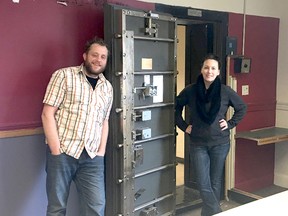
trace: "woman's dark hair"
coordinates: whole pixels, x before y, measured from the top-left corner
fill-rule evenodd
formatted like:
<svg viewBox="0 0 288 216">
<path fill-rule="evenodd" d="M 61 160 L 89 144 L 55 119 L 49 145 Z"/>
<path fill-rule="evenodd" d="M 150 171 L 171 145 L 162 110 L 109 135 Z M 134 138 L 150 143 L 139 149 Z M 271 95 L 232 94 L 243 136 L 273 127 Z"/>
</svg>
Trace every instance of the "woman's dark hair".
<svg viewBox="0 0 288 216">
<path fill-rule="evenodd" d="M 104 41 L 103 39 L 96 36 L 90 40 L 86 42 L 84 49 L 84 52 L 87 54 L 88 53 L 90 49 L 93 44 L 97 44 L 101 46 L 105 46 L 107 48 L 108 52 L 108 57 L 109 55 L 109 51 L 108 46 Z"/>
<path fill-rule="evenodd" d="M 201 68 L 202 68 L 205 61 L 210 59 L 214 60 L 218 62 L 218 67 L 219 71 L 221 68 L 221 63 L 220 59 L 217 55 L 210 53 L 206 55 L 202 61 Z"/>
</svg>

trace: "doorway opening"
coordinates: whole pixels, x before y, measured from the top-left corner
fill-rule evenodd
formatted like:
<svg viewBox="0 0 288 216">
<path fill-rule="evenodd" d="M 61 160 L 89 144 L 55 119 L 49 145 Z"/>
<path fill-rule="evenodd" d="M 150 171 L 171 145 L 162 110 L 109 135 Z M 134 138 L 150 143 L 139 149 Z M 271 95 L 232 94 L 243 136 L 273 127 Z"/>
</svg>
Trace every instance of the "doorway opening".
<svg viewBox="0 0 288 216">
<path fill-rule="evenodd" d="M 177 46 L 177 69 L 178 73 L 177 78 L 177 95 L 188 85 L 195 83 L 199 74 L 200 74 L 201 62 L 206 54 L 211 53 L 218 55 L 222 63 L 221 78 L 224 85 L 226 81 L 226 38 L 228 34 L 228 13 L 194 9 L 174 6 L 170 6 L 159 4 L 156 8 L 157 11 L 168 13 L 177 18 L 177 37 L 178 41 Z M 195 208 L 202 204 L 199 192 L 196 185 L 195 176 L 193 169 L 193 165 L 190 161 L 190 153 L 189 137 L 177 127 L 176 148 L 176 157 L 177 161 L 176 172 L 176 214 L 180 213 L 192 208 Z M 189 114 L 188 110 L 184 109 L 183 116 L 185 119 L 189 119 Z M 223 188 L 223 198 L 224 196 L 224 186 Z"/>
<path fill-rule="evenodd" d="M 195 83 L 199 74 L 200 74 L 201 62 L 204 57 L 207 53 L 216 53 L 217 48 L 216 44 L 220 43 L 215 36 L 219 30 L 216 23 L 210 22 L 179 20 L 177 27 L 177 37 L 178 41 L 177 46 L 177 69 L 178 73 L 177 78 L 177 95 L 188 85 Z M 189 137 L 182 131 L 178 128 L 176 128 L 177 135 L 176 140 L 176 158 L 177 162 L 176 171 L 176 206 L 179 211 L 189 208 L 197 207 L 202 202 L 196 185 L 195 176 L 193 169 L 193 165 L 190 161 L 190 153 Z M 184 119 L 189 119 L 189 111 L 184 108 L 183 115 Z M 221 73 L 224 78 L 226 77 L 225 70 Z"/>
<path fill-rule="evenodd" d="M 186 134 L 177 127 L 176 130 L 177 134 L 176 141 L 176 158 L 177 162 L 176 171 L 176 205 L 178 209 L 182 209 L 184 210 L 190 206 L 195 206 L 201 202 L 199 193 L 196 187 L 189 187 L 185 181 L 185 177 L 187 174 L 187 170 L 185 173 L 185 168 L 187 168 L 187 164 L 185 162 L 185 148 L 185 140 L 188 138 L 184 136 Z M 178 41 L 177 46 L 177 69 L 178 73 L 177 78 L 177 96 L 181 91 L 181 90 L 185 88 L 186 84 L 186 63 L 185 65 L 186 59 L 186 25 L 177 25 L 177 37 Z M 184 107 L 183 116 L 185 119 L 185 109 Z M 188 167 L 189 170 L 189 164 Z"/>
</svg>

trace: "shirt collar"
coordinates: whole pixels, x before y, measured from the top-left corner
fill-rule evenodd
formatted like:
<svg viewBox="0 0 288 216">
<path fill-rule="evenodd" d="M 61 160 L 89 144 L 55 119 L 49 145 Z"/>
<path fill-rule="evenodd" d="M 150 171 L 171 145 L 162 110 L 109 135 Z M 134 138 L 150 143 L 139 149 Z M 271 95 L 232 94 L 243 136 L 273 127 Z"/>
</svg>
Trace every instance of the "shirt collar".
<svg viewBox="0 0 288 216">
<path fill-rule="evenodd" d="M 79 67 L 79 71 L 78 69 L 77 73 L 82 73 L 85 77 L 86 75 L 84 71 L 86 69 L 84 68 L 84 64 L 82 63 Z M 102 74 L 104 73 L 100 73 L 98 76 L 100 81 L 101 80 L 104 81 L 105 79 L 104 75 Z"/>
</svg>

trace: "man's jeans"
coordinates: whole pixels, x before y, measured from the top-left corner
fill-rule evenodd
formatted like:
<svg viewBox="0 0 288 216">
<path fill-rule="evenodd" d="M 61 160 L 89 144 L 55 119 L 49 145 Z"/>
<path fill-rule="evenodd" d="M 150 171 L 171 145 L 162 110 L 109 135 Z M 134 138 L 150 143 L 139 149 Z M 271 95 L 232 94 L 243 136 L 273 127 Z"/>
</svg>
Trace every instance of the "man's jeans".
<svg viewBox="0 0 288 216">
<path fill-rule="evenodd" d="M 66 213 L 66 209 L 70 186 L 72 181 L 74 181 L 78 192 L 80 204 L 80 216 L 104 216 L 105 202 L 104 164 L 104 157 L 97 156 L 93 159 L 90 158 L 85 150 L 83 152 L 78 160 L 65 154 L 57 155 L 52 155 L 48 149 L 47 156 L 46 173 L 47 171 L 46 188 L 48 201 L 47 216 L 64 216 Z"/>
<path fill-rule="evenodd" d="M 222 211 L 220 207 L 220 198 L 221 194 L 222 182 L 225 160 L 230 148 L 230 143 L 227 144 L 208 147 L 206 146 L 191 146 L 191 160 L 193 164 L 192 166 L 195 170 L 196 180 L 200 193 L 203 203 L 202 211 L 200 216 L 210 216 L 214 214 L 218 213 Z"/>
</svg>

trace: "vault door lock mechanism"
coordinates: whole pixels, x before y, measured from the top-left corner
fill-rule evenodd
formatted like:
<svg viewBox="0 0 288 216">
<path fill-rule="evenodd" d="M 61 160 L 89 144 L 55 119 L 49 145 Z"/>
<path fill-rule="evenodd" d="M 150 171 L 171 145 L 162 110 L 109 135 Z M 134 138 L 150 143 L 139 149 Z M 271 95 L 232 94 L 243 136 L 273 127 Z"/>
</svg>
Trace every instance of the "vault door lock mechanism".
<svg viewBox="0 0 288 216">
<path fill-rule="evenodd" d="M 139 110 L 141 111 L 136 111 L 136 112 L 132 114 L 132 117 L 133 121 L 147 121 L 151 120 L 152 116 L 152 114 L 151 110 Z"/>
<path fill-rule="evenodd" d="M 153 23 L 152 21 L 153 17 L 154 19 L 158 19 L 159 17 L 159 15 L 155 13 L 152 13 L 150 10 L 148 14 L 147 12 L 148 19 L 147 17 L 146 20 L 145 33 L 149 35 L 154 37 L 158 37 L 158 25 L 157 23 Z"/>
<path fill-rule="evenodd" d="M 143 86 L 145 87 L 142 92 L 144 98 L 146 97 L 150 97 L 157 96 L 157 86 L 154 86 L 150 84 L 147 84 Z"/>
<path fill-rule="evenodd" d="M 133 93 L 136 93 L 138 89 L 139 90 L 140 90 L 139 94 L 139 98 L 143 98 L 144 101 L 146 97 L 152 97 L 157 96 L 157 86 L 155 85 L 143 83 L 144 84 L 140 87 L 136 87 L 133 89 Z"/>
<path fill-rule="evenodd" d="M 143 140 L 151 138 L 151 128 L 145 127 L 147 128 L 140 128 L 132 131 L 132 139 L 133 141 L 138 140 Z"/>
</svg>

